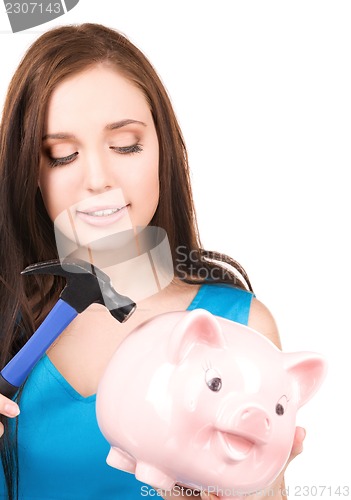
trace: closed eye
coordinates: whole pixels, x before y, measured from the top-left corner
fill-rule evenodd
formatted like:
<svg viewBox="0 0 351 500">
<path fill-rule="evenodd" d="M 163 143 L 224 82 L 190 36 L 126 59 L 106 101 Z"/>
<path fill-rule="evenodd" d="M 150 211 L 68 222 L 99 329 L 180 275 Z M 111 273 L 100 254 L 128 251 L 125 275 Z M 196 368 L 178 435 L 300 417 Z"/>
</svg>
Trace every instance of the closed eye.
<svg viewBox="0 0 351 500">
<path fill-rule="evenodd" d="M 54 158 L 49 156 L 49 166 L 52 167 L 62 166 L 70 163 L 78 156 L 78 152 L 76 152 L 72 154 L 67 156 L 58 158 Z"/>
<path fill-rule="evenodd" d="M 109 148 L 120 154 L 130 154 L 139 153 L 143 151 L 143 149 L 141 145 L 137 143 L 130 146 L 120 147 L 116 147 L 112 146 Z"/>
</svg>

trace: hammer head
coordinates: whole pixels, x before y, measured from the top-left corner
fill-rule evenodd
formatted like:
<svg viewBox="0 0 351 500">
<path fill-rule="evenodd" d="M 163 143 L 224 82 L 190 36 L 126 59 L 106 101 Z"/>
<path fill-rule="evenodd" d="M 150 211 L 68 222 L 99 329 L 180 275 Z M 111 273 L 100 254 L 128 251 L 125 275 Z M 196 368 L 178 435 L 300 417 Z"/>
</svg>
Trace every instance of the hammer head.
<svg viewBox="0 0 351 500">
<path fill-rule="evenodd" d="M 136 308 L 136 304 L 129 298 L 118 293 L 113 287 L 110 278 L 103 272 L 88 262 L 78 259 L 65 259 L 61 261 L 57 259 L 31 265 L 24 269 L 21 274 L 49 274 L 63 276 L 66 280 L 66 285 L 61 293 L 60 298 L 70 305 L 79 313 L 83 311 L 93 303 L 98 303 L 106 306 L 114 318 L 122 323 L 129 318 Z"/>
</svg>

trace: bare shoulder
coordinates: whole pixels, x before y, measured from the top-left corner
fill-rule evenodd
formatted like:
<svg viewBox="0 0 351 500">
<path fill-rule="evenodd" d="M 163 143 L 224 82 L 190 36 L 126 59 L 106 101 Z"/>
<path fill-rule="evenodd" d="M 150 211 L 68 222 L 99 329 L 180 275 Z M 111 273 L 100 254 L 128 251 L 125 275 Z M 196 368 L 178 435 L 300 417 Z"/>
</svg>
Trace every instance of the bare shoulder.
<svg viewBox="0 0 351 500">
<path fill-rule="evenodd" d="M 254 329 L 264 335 L 278 347 L 281 349 L 281 344 L 277 326 L 273 316 L 267 307 L 261 302 L 255 298 L 252 299 L 248 323 L 248 326 Z"/>
</svg>

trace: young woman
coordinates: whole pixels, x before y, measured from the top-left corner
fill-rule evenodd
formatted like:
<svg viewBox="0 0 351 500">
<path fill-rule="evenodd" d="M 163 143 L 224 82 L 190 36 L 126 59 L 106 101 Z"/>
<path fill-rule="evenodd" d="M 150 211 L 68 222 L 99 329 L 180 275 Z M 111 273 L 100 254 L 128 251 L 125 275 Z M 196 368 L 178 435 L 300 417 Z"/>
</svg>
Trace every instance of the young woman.
<svg viewBox="0 0 351 500">
<path fill-rule="evenodd" d="M 168 285 L 137 299 L 137 310 L 125 324 L 118 324 L 104 307 L 94 304 L 72 322 L 36 366 L 14 402 L 0 394 L 2 472 L 0 476 L 0 494 L 4 498 L 82 499 L 137 498 L 141 496 L 141 485 L 133 476 L 108 467 L 105 462 L 109 447 L 99 431 L 95 416 L 95 394 L 101 374 L 118 345 L 137 325 L 159 313 L 203 307 L 218 315 L 247 324 L 261 332 L 279 346 L 279 338 L 273 318 L 265 306 L 253 297 L 251 286 L 243 269 L 230 258 L 202 249 L 197 229 L 189 178 L 186 148 L 167 94 L 159 78 L 145 56 L 122 35 L 101 25 L 86 24 L 57 28 L 42 35 L 29 49 L 12 79 L 5 104 L 1 128 L 0 213 L 0 282 L 1 368 L 30 337 L 56 301 L 64 284 L 60 277 L 21 277 L 20 273 L 27 265 L 60 257 L 54 231 L 64 214 L 68 214 L 73 228 L 80 228 L 80 241 L 86 237 L 90 245 L 106 234 L 148 226 L 162 228 L 167 236 L 173 260 L 173 278 Z M 131 269 L 136 263 L 126 261 L 122 271 L 113 276 L 114 287 L 121 293 L 130 290 Z M 301 451 L 304 431 L 297 429 L 290 460 Z M 276 499 L 282 498 L 283 474 L 272 486 Z M 167 498 L 180 497 L 178 492 L 168 493 Z"/>
</svg>

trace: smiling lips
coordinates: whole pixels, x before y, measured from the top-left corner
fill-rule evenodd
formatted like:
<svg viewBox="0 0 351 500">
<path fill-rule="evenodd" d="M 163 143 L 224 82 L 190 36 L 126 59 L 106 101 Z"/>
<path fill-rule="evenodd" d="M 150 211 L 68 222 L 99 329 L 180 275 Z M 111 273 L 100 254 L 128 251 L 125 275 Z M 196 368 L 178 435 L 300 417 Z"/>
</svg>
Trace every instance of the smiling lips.
<svg viewBox="0 0 351 500">
<path fill-rule="evenodd" d="M 77 217 L 83 221 L 91 225 L 98 226 L 104 226 L 115 223 L 123 217 L 127 213 L 129 205 L 127 205 L 120 207 L 90 207 L 86 209 L 77 209 L 76 211 Z"/>
<path fill-rule="evenodd" d="M 86 215 L 95 216 L 101 217 L 108 216 L 112 215 L 116 213 L 121 209 L 117 208 L 115 209 L 108 209 L 93 211 L 82 212 L 86 214 Z"/>
</svg>

